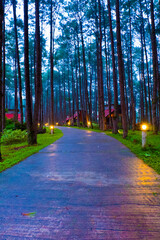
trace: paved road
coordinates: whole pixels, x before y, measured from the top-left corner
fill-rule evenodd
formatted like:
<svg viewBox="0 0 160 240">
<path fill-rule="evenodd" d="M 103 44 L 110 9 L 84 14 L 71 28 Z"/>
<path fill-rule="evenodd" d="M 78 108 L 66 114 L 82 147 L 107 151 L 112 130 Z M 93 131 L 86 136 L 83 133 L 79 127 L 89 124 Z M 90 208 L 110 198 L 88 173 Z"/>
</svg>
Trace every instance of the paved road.
<svg viewBox="0 0 160 240">
<path fill-rule="evenodd" d="M 14 240 L 34 239 L 83 240 L 111 240 L 118 239 L 127 240 L 137 239 L 160 240 L 160 176 L 138 159 L 124 146 L 116 140 L 109 137 L 102 133 L 98 133 L 68 128 L 61 128 L 65 135 L 55 143 L 45 148 L 38 153 L 30 157 L 21 163 L 6 171 L 0 174 L 0 239 Z M 24 214 L 32 212 L 36 213 L 32 217 Z"/>
</svg>

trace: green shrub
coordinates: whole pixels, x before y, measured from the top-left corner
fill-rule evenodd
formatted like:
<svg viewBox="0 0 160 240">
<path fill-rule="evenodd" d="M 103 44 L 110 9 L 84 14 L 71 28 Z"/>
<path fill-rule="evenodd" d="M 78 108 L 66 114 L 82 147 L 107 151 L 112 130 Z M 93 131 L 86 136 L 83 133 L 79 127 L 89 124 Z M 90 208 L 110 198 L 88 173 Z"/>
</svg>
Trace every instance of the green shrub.
<svg viewBox="0 0 160 240">
<path fill-rule="evenodd" d="M 14 143 L 16 143 L 25 142 L 27 139 L 27 132 L 25 131 L 18 130 L 12 131 L 14 130 L 9 130 L 5 129 L 3 132 L 2 137 L 2 142 L 7 145 Z"/>
<path fill-rule="evenodd" d="M 15 130 L 19 129 L 23 131 L 27 129 L 27 127 L 26 123 L 21 124 L 20 122 L 16 121 L 14 125 L 13 130 Z"/>
<path fill-rule="evenodd" d="M 5 124 L 8 125 L 14 123 L 14 120 L 12 119 L 8 119 L 6 116 L 5 118 Z"/>
<path fill-rule="evenodd" d="M 14 128 L 14 123 L 9 123 L 11 124 L 7 124 L 5 128 L 7 130 L 13 130 Z"/>
<path fill-rule="evenodd" d="M 42 134 L 46 133 L 46 128 L 38 128 L 37 133 L 38 134 Z"/>
<path fill-rule="evenodd" d="M 13 119 L 8 119 L 6 116 L 5 119 L 5 123 L 6 127 L 4 128 L 9 129 L 13 129 L 14 125 L 14 123 Z"/>
</svg>

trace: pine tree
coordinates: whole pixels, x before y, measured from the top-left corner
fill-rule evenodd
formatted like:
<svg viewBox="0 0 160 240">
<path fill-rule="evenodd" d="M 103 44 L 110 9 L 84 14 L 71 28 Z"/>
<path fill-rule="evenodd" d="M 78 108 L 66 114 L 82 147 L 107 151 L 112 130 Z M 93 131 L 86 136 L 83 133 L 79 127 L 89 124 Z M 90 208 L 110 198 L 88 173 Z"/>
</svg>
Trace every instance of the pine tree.
<svg viewBox="0 0 160 240">
<path fill-rule="evenodd" d="M 120 21 L 119 4 L 119 0 L 116 0 L 116 18 L 117 36 L 117 44 L 118 62 L 119 75 L 120 87 L 120 92 L 121 104 L 122 118 L 123 134 L 123 138 L 126 138 L 128 133 L 127 125 L 126 108 L 125 98 L 124 91 L 124 66 L 122 53 L 121 40 L 120 25 Z"/>
<path fill-rule="evenodd" d="M 3 28 L 2 30 L 3 26 L 3 2 L 4 1 L 0 0 L 0 161 L 2 161 L 1 147 L 1 143 L 2 127 L 2 42 L 3 36 L 2 37 Z"/>
<path fill-rule="evenodd" d="M 30 89 L 30 85 L 29 68 L 29 52 L 28 35 L 28 0 L 24 0 L 24 57 L 25 75 L 25 82 L 26 100 L 26 114 L 27 118 L 26 120 L 27 124 L 28 136 L 28 143 L 29 145 L 33 145 L 35 143 L 34 138 L 34 131 L 33 124 L 32 119 L 33 121 L 32 112 L 31 100 Z"/>
</svg>

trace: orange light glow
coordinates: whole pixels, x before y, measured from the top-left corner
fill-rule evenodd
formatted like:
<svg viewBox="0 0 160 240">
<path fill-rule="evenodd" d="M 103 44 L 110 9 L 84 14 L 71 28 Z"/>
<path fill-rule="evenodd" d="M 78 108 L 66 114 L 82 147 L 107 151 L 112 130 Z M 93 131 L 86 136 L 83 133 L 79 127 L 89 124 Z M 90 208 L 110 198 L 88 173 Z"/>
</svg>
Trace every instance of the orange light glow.
<svg viewBox="0 0 160 240">
<path fill-rule="evenodd" d="M 142 131 L 146 131 L 148 128 L 147 124 L 142 124 L 141 127 Z"/>
</svg>

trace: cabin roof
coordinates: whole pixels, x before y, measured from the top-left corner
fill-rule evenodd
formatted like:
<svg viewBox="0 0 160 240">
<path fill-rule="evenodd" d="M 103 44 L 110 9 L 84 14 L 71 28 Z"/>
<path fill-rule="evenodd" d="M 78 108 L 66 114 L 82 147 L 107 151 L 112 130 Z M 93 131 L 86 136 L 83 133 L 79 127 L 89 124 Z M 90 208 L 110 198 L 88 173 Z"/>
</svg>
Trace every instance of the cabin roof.
<svg viewBox="0 0 160 240">
<path fill-rule="evenodd" d="M 106 109 L 105 112 L 105 116 L 106 118 L 109 114 L 109 109 Z M 114 108 L 111 108 L 111 113 L 115 112 L 114 111 Z"/>
<path fill-rule="evenodd" d="M 5 116 L 9 119 L 14 119 L 14 114 L 12 113 L 6 113 Z M 18 121 L 22 120 L 21 119 L 21 114 L 18 114 Z"/>
</svg>

